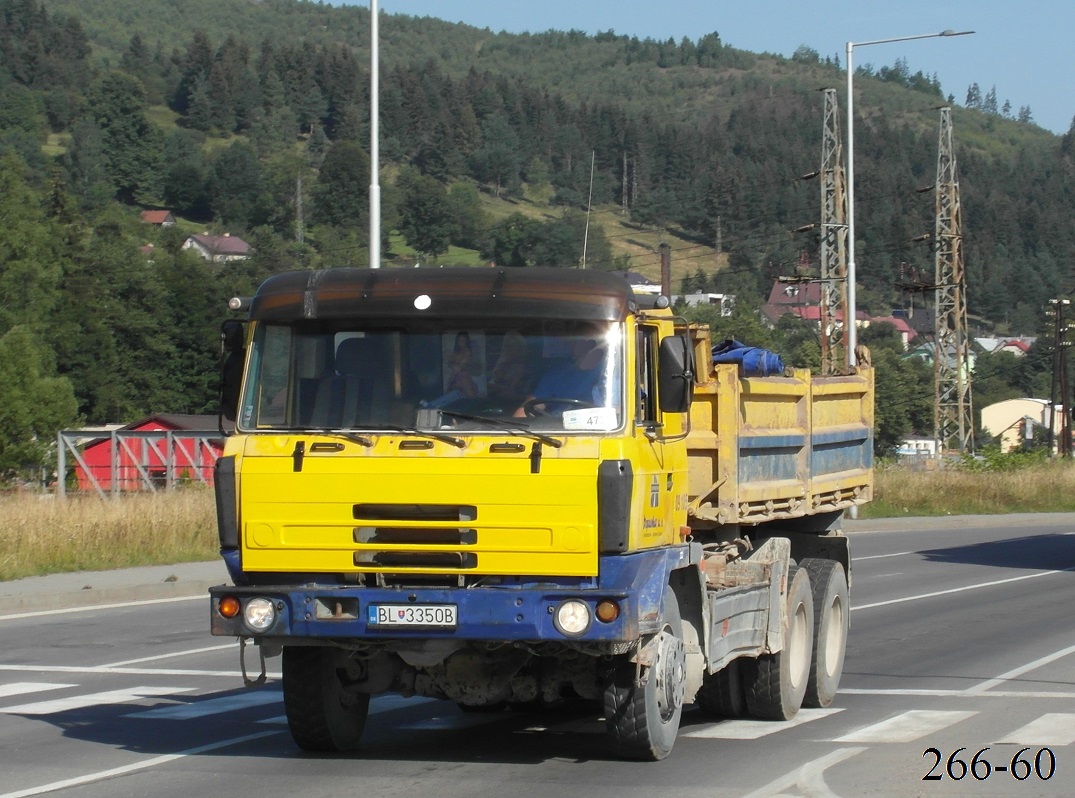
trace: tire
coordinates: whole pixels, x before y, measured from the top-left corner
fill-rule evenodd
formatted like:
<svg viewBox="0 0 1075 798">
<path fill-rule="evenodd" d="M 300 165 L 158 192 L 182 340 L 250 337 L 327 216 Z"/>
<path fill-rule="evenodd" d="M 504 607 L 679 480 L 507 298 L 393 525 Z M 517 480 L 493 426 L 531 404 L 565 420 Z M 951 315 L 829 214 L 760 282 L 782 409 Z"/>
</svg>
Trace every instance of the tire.
<svg viewBox="0 0 1075 798">
<path fill-rule="evenodd" d="M 696 703 L 705 714 L 717 718 L 739 718 L 746 714 L 746 702 L 742 678 L 742 660 L 737 659 L 728 663 L 722 670 L 704 676 L 703 685 L 696 698 Z"/>
<path fill-rule="evenodd" d="M 604 693 L 604 708 L 608 738 L 615 753 L 626 758 L 649 761 L 663 760 L 671 751 L 678 734 L 683 706 L 686 655 L 682 634 L 682 623 L 677 599 L 671 589 L 666 589 L 662 604 L 662 629 L 658 636 L 656 659 L 652 666 L 643 668 L 641 674 L 643 685 L 635 685 L 636 665 L 624 659 L 619 660 L 614 666 Z"/>
<path fill-rule="evenodd" d="M 825 559 L 809 558 L 802 561 L 801 566 L 809 573 L 812 590 L 815 634 L 810 675 L 803 705 L 809 707 L 821 708 L 830 706 L 836 696 L 843 669 L 849 625 L 849 590 L 844 568 L 840 563 Z"/>
<path fill-rule="evenodd" d="M 758 657 L 747 670 L 746 679 L 746 701 L 750 714 L 756 718 L 776 720 L 788 720 L 795 716 L 802 704 L 809 680 L 813 638 L 814 611 L 809 576 L 806 570 L 791 565 L 788 572 L 788 587 L 786 597 L 786 612 L 783 647 L 779 652 Z"/>
<path fill-rule="evenodd" d="M 327 752 L 352 750 L 358 747 L 368 714 L 370 695 L 346 690 L 342 680 L 347 664 L 342 653 L 330 647 L 302 647 L 288 646 L 283 649 L 283 695 L 289 730 L 296 744 L 305 751 Z"/>
</svg>

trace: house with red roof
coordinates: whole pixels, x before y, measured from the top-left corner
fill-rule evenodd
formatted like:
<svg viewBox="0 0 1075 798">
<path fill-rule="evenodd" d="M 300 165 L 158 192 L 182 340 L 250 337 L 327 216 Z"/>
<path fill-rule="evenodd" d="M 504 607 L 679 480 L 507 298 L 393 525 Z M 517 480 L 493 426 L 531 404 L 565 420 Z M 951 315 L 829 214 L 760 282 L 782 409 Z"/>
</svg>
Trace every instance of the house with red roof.
<svg viewBox="0 0 1075 798">
<path fill-rule="evenodd" d="M 170 210 L 147 210 L 140 213 L 141 220 L 146 223 L 162 227 L 173 227 L 176 223 L 176 219 Z"/>
<path fill-rule="evenodd" d="M 791 314 L 820 326 L 821 286 L 819 282 L 785 283 L 775 281 L 767 302 L 761 309 L 763 318 L 775 326 L 781 317 Z M 873 317 L 863 311 L 856 309 L 856 327 L 860 329 L 868 327 L 876 323 L 890 324 L 896 328 L 906 349 L 911 341 L 917 337 L 917 332 L 906 319 L 898 316 Z M 834 321 L 836 328 L 842 328 L 844 323 L 843 311 L 836 308 Z"/>
<path fill-rule="evenodd" d="M 237 237 L 226 233 L 220 236 L 205 234 L 189 236 L 181 247 L 185 250 L 192 250 L 197 254 L 209 261 L 218 263 L 245 259 L 250 256 L 252 250 L 248 243 Z"/>
</svg>

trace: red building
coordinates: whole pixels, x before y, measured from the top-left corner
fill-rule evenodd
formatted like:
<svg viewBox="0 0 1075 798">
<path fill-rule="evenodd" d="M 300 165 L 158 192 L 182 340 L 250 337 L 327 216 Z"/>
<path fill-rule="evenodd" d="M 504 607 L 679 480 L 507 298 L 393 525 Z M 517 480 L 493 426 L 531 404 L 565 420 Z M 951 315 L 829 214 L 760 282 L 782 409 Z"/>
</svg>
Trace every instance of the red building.
<svg viewBox="0 0 1075 798">
<path fill-rule="evenodd" d="M 107 431 L 79 430 L 77 434 L 81 442 L 79 446 L 68 446 L 75 458 L 74 468 L 79 489 L 106 492 L 149 490 L 168 488 L 185 481 L 212 484 L 214 466 L 223 449 L 223 438 L 217 427 L 217 415 L 156 414 L 124 427 Z M 69 433 L 64 434 L 69 442 L 76 433 Z"/>
</svg>

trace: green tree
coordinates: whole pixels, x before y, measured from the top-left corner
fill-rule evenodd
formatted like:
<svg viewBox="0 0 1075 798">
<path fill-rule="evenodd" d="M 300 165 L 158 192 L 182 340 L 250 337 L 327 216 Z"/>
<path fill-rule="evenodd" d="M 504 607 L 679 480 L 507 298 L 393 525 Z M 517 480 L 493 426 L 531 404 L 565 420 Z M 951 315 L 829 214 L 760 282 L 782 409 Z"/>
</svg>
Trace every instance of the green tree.
<svg viewBox="0 0 1075 798">
<path fill-rule="evenodd" d="M 532 246 L 538 235 L 539 222 L 515 212 L 493 227 L 482 251 L 482 257 L 500 266 L 519 267 L 528 265 Z"/>
<path fill-rule="evenodd" d="M 158 128 L 146 119 L 143 87 L 137 79 L 125 73 L 115 71 L 106 74 L 93 85 L 88 101 L 95 121 L 101 132 L 104 147 L 103 162 L 108 179 L 115 187 L 120 198 L 128 202 L 153 198 L 158 193 L 163 139 Z"/>
<path fill-rule="evenodd" d="M 0 337 L 0 477 L 9 480 L 23 472 L 29 475 L 38 468 L 48 464 L 58 430 L 73 425 L 77 418 L 77 405 L 69 379 L 54 375 L 47 349 L 25 325 L 11 328 Z"/>
<path fill-rule="evenodd" d="M 210 182 L 210 192 L 214 213 L 224 224 L 248 226 L 260 223 L 262 210 L 260 203 L 262 199 L 262 166 L 252 145 L 242 141 L 236 141 L 221 153 L 213 166 L 213 172 Z"/>
<path fill-rule="evenodd" d="M 470 249 L 481 249 L 482 238 L 486 233 L 487 221 L 478 190 L 473 184 L 464 182 L 455 182 L 448 189 L 447 199 L 453 223 L 452 242 L 459 246 Z"/>
<path fill-rule="evenodd" d="M 904 356 L 902 340 L 894 326 L 887 324 L 875 324 L 860 331 L 859 342 L 870 347 L 875 376 L 875 416 L 874 451 L 879 456 L 891 455 L 908 434 L 928 434 L 933 429 L 933 368 L 920 358 Z"/>
<path fill-rule="evenodd" d="M 25 167 L 15 155 L 9 153 L 0 156 L 0 214 L 4 227 L 0 240 L 0 334 L 17 325 L 24 325 L 39 331 L 54 314 L 60 298 L 60 282 L 64 267 L 62 248 L 63 238 L 56 226 L 49 223 L 42 210 L 43 197 L 27 183 Z"/>
<path fill-rule="evenodd" d="M 348 141 L 337 141 L 328 150 L 323 161 L 317 183 L 313 191 L 313 218 L 316 223 L 367 230 L 368 236 L 370 175 L 369 157 L 358 144 Z"/>
<path fill-rule="evenodd" d="M 481 126 L 481 135 L 482 143 L 471 158 L 478 179 L 494 186 L 494 195 L 499 197 L 505 187 L 512 189 L 517 186 L 522 162 L 519 137 L 504 114 L 497 113 L 484 121 Z"/>
<path fill-rule="evenodd" d="M 432 259 L 448 250 L 453 230 L 452 209 L 442 184 L 432 177 L 405 171 L 400 178 L 399 229 L 411 247 L 424 257 Z"/>
<path fill-rule="evenodd" d="M 177 130 L 164 141 L 164 162 L 168 165 L 164 173 L 162 190 L 165 203 L 174 210 L 189 218 L 206 222 L 212 217 L 209 193 L 210 172 L 201 148 L 198 135 L 191 131 Z"/>
</svg>

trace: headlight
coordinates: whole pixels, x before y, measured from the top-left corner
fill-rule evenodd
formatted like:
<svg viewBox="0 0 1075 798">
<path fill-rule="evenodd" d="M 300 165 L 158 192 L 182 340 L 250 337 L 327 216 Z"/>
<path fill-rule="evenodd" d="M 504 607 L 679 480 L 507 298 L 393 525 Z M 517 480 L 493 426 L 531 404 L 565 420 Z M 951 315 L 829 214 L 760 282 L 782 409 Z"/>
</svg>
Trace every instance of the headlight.
<svg viewBox="0 0 1075 798">
<path fill-rule="evenodd" d="M 276 621 L 276 612 L 272 602 L 265 598 L 254 598 L 247 602 L 244 608 L 244 621 L 249 628 L 256 632 L 262 632 L 268 630 Z"/>
<path fill-rule="evenodd" d="M 569 599 L 562 602 L 556 609 L 554 616 L 554 622 L 557 629 L 566 636 L 575 637 L 582 635 L 589 629 L 592 619 L 589 607 L 585 602 L 577 599 Z"/>
</svg>

